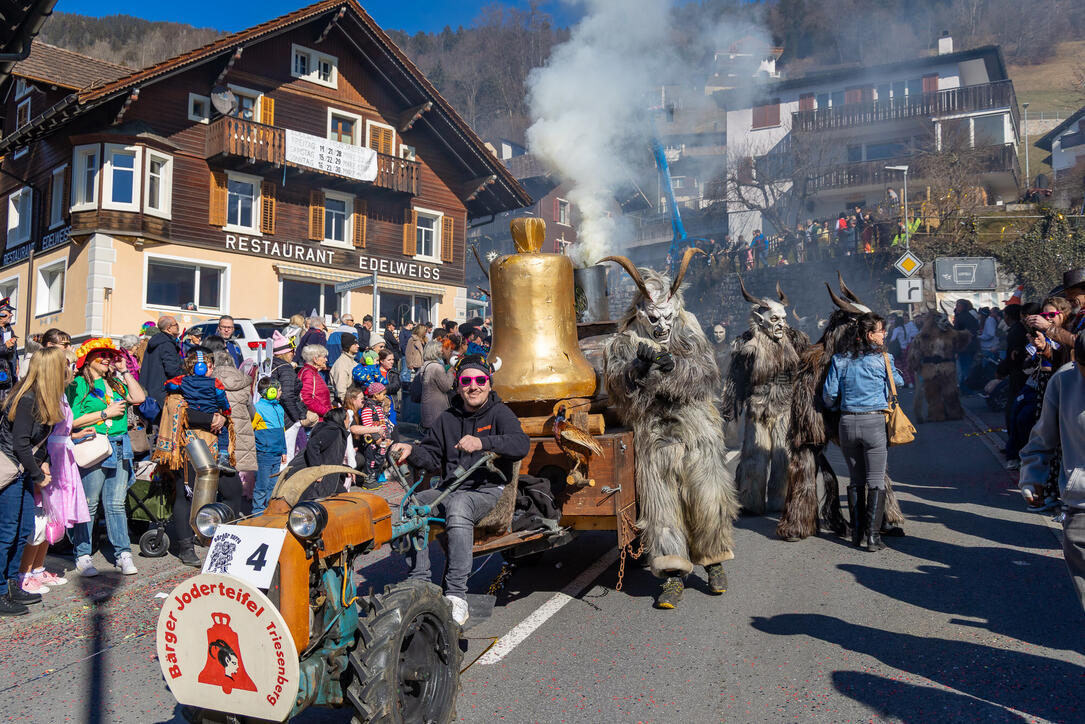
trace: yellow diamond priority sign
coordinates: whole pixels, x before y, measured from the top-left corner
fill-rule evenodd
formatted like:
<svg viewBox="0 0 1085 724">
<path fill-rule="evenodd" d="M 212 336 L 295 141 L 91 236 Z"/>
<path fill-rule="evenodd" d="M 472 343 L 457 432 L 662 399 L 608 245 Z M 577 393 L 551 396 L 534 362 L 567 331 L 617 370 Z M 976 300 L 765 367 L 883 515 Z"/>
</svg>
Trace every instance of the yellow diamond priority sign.
<svg viewBox="0 0 1085 724">
<path fill-rule="evenodd" d="M 923 266 L 923 262 L 908 250 L 894 264 L 895 268 L 899 271 L 906 277 L 911 277 Z"/>
</svg>

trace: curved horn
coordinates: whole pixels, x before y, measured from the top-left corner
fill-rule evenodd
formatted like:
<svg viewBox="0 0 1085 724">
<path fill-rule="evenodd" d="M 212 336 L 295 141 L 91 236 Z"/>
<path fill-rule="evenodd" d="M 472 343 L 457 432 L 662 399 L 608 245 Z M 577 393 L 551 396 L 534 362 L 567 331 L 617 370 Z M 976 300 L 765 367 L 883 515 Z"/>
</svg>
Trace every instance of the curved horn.
<svg viewBox="0 0 1085 724">
<path fill-rule="evenodd" d="M 651 297 L 638 270 L 631 260 L 627 257 L 621 256 L 607 256 L 598 261 L 599 264 L 608 261 L 616 263 L 622 267 L 630 276 L 641 293 L 649 301 Z"/>
<path fill-rule="evenodd" d="M 286 478 L 285 471 L 280 475 L 271 498 L 283 498 L 292 508 L 296 503 L 307 488 L 322 477 L 335 473 L 356 474 L 358 470 L 341 465 L 322 465 L 303 469 Z"/>
<path fill-rule="evenodd" d="M 793 306 L 791 309 L 792 314 L 796 320 L 802 324 L 803 320 L 797 313 L 794 308 Z"/>
<path fill-rule="evenodd" d="M 758 305 L 762 305 L 762 301 L 760 299 L 753 296 L 748 292 L 740 275 L 739 276 L 740 287 L 742 294 L 746 301 L 752 304 Z"/>
<path fill-rule="evenodd" d="M 826 287 L 833 302 L 837 307 L 844 311 L 855 314 L 861 313 L 852 303 L 840 298 L 833 290 L 830 285 L 826 282 Z"/>
<path fill-rule="evenodd" d="M 677 273 L 672 283 L 669 295 L 670 298 L 677 292 L 686 273 L 692 257 L 698 254 L 706 254 L 702 249 L 695 247 L 689 247 L 685 251 Z"/>
<path fill-rule="evenodd" d="M 843 279 L 841 272 L 838 269 L 838 283 L 842 293 L 844 294 L 846 298 L 858 304 L 862 304 L 861 300 L 853 291 L 848 288 Z"/>
<path fill-rule="evenodd" d="M 789 301 L 785 293 L 783 292 L 779 282 L 778 281 L 776 285 L 776 289 L 780 302 L 785 306 L 789 306 Z"/>
</svg>

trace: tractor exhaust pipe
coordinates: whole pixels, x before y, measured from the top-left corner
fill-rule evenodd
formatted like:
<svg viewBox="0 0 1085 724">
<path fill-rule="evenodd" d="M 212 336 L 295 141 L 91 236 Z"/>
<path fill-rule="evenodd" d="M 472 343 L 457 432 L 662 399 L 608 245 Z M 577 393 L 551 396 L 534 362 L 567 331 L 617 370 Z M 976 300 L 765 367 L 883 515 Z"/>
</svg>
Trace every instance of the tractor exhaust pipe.
<svg viewBox="0 0 1085 724">
<path fill-rule="evenodd" d="M 195 518 L 198 511 L 205 505 L 215 502 L 217 498 L 219 473 L 218 466 L 206 443 L 196 437 L 185 446 L 189 463 L 195 472 L 196 476 L 192 484 L 192 498 L 189 523 L 191 529 L 199 536 L 199 532 L 195 525 Z"/>
</svg>

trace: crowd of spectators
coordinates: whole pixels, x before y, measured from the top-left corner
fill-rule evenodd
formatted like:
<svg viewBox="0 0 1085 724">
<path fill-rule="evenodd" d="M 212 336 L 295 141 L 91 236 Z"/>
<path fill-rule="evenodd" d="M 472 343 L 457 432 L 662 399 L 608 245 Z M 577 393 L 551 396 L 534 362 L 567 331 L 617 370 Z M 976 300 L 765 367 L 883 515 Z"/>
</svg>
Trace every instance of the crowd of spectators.
<svg viewBox="0 0 1085 724">
<path fill-rule="evenodd" d="M 423 434 L 450 404 L 455 362 L 466 354 L 489 352 L 491 323 L 478 317 L 461 324 L 446 319 L 440 324 L 387 319 L 374 320 L 367 314 L 358 325 L 350 314 L 325 318 L 296 315 L 266 341 L 264 354 L 246 360 L 235 338 L 234 319 L 224 314 L 212 334 L 204 335 L 198 325 L 184 331 L 172 315 L 144 325 L 139 335 L 92 338 L 75 347 L 67 333 L 55 328 L 26 341 L 21 354 L 11 322 L 14 310 L 7 299 L 0 300 L 0 526 L 3 577 L 0 588 L 0 616 L 21 615 L 66 578 L 45 568 L 46 551 L 70 555 L 79 576 L 99 575 L 93 554 L 99 546 L 97 511 L 102 510 L 106 537 L 101 550 L 123 575 L 136 575 L 125 504 L 138 471 L 147 471 L 172 500 L 172 529 L 177 557 L 187 565 L 200 566 L 189 521 L 195 472 L 185 447 L 196 438 L 204 442 L 218 468 L 218 498 L 237 513 L 260 512 L 267 505 L 279 470 L 321 465 L 346 465 L 358 471 L 356 476 L 330 475 L 315 483 L 311 495 L 326 495 L 349 484 L 378 485 L 381 465 L 374 465 L 374 456 L 384 456 L 408 425 Z"/>
</svg>

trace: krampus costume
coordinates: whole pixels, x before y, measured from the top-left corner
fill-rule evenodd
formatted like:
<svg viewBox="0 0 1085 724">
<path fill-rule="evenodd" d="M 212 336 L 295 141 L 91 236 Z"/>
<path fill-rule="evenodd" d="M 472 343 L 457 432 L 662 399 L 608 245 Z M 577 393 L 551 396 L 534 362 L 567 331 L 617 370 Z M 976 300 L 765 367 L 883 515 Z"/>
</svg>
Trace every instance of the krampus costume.
<svg viewBox="0 0 1085 724">
<path fill-rule="evenodd" d="M 792 448 L 792 454 L 788 470 L 787 497 L 776 535 L 785 540 L 797 541 L 815 534 L 819 525 L 819 515 L 829 529 L 838 535 L 846 534 L 847 524 L 842 516 L 839 498 L 839 481 L 825 455 L 827 444 L 838 436 L 839 413 L 825 409 L 821 396 L 821 390 L 833 355 L 844 349 L 848 337 L 855 333 L 854 322 L 860 315 L 871 312 L 839 278 L 843 299 L 827 286 L 830 297 L 837 308 L 830 317 L 821 338 L 802 352 L 800 366 L 792 394 L 789 437 Z M 886 475 L 886 507 L 881 535 L 903 535 L 902 525 L 904 518 Z M 861 534 L 863 516 L 849 486 L 849 501 L 852 505 L 853 537 L 858 542 Z M 820 506 L 817 486 L 819 474 L 823 483 L 823 492 Z"/>
<path fill-rule="evenodd" d="M 638 522 L 653 574 L 666 580 L 655 605 L 661 608 L 674 608 L 682 596 L 684 578 L 696 564 L 706 567 L 710 591 L 722 594 L 727 588 L 722 562 L 733 558 L 732 525 L 739 511 L 732 479 L 725 467 L 725 448 L 716 392 L 720 377 L 711 349 L 695 317 L 685 309 L 679 286 L 696 249 L 687 250 L 673 283 L 655 270 L 637 268 L 625 257 L 606 257 L 625 268 L 639 291 L 619 323 L 619 332 L 605 346 L 603 379 L 610 399 L 623 421 L 633 429 L 636 458 L 636 487 L 641 516 Z"/>
<path fill-rule="evenodd" d="M 756 298 L 749 293 L 740 279 L 740 285 L 744 298 L 753 305 L 749 328 L 736 343 L 723 393 L 722 412 L 725 421 L 732 422 L 745 412 L 745 431 L 736 479 L 740 502 L 745 511 L 756 514 L 783 510 L 787 489 L 787 473 L 791 452 L 788 436 L 791 392 L 799 365 L 799 352 L 809 344 L 809 339 L 802 333 L 788 326 L 786 319 L 787 298 L 777 284 L 778 302 L 767 298 Z"/>
<path fill-rule="evenodd" d="M 971 332 L 954 330 L 946 318 L 934 311 L 924 317 L 920 330 L 909 346 L 908 353 L 908 364 L 915 373 L 914 422 L 929 422 L 961 419 L 964 414 L 959 395 L 956 374 L 956 355 L 968 345 L 971 339 Z"/>
</svg>

